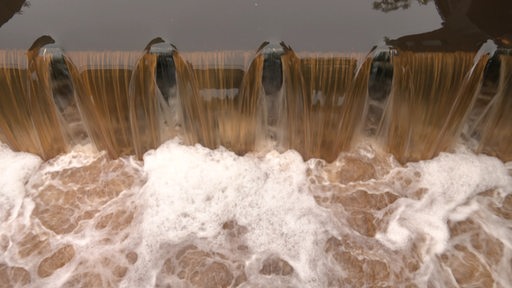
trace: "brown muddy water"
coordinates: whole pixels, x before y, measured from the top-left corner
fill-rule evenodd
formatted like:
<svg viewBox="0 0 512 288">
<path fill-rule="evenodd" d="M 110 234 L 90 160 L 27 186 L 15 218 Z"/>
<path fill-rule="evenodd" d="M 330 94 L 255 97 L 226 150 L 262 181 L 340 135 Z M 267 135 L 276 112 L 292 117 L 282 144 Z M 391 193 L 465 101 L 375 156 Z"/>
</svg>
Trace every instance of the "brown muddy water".
<svg viewBox="0 0 512 288">
<path fill-rule="evenodd" d="M 512 287 L 512 67 L 512 1 L 406 1 L 150 1 L 0 1 L 0 287 Z"/>
</svg>

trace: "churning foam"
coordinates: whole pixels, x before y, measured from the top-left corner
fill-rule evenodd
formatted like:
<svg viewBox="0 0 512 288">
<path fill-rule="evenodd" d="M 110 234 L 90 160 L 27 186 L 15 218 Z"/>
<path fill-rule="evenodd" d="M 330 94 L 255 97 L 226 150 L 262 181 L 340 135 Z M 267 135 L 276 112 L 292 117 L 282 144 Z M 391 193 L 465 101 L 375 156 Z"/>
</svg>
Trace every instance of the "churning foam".
<svg viewBox="0 0 512 288">
<path fill-rule="evenodd" d="M 17 215 L 25 194 L 24 184 L 37 169 L 42 162 L 42 160 L 37 156 L 27 153 L 20 152 L 16 153 L 9 149 L 8 146 L 0 142 L 0 221 L 4 222 Z"/>
<path fill-rule="evenodd" d="M 180 145 L 174 140 L 163 145 L 155 151 L 148 152 L 144 158 L 144 169 L 148 175 L 148 181 L 139 195 L 145 204 L 145 215 L 141 231 L 146 244 L 140 251 L 141 261 L 137 262 L 136 271 L 151 279 L 155 279 L 155 275 L 147 274 L 146 268 L 160 254 L 159 247 L 166 242 L 180 242 L 191 236 L 214 239 L 220 235 L 223 223 L 233 221 L 247 228 L 246 242 L 250 251 L 255 255 L 277 254 L 292 265 L 301 277 L 302 283 L 317 287 L 319 280 L 315 270 L 321 258 L 322 248 L 321 244 L 327 239 L 330 222 L 329 213 L 317 205 L 308 191 L 305 172 L 306 166 L 299 154 L 293 151 L 280 154 L 274 151 L 264 155 L 253 154 L 242 157 L 222 148 L 213 151 L 198 145 L 193 147 Z"/>
<path fill-rule="evenodd" d="M 479 193 L 495 188 L 503 196 L 512 193 L 512 179 L 503 163 L 496 158 L 483 155 L 476 155 L 462 148 L 456 154 L 442 153 L 434 159 L 408 164 L 409 167 L 421 173 L 421 178 L 416 188 L 424 188 L 427 192 L 421 199 L 417 200 L 402 197 L 400 207 L 394 214 L 386 232 L 376 235 L 377 239 L 394 249 L 402 248 L 411 238 L 411 233 L 428 235 L 429 246 L 433 254 L 441 254 L 445 249 L 450 236 L 447 224 L 447 220 L 461 221 L 480 208 L 474 197 Z"/>
<path fill-rule="evenodd" d="M 97 169 L 108 170 L 97 179 L 84 180 L 89 174 L 79 174 L 80 181 L 99 183 L 112 175 L 136 178 L 120 193 L 95 198 L 88 195 L 90 189 L 73 188 L 78 195 L 66 209 L 83 209 L 89 212 L 65 232 L 52 228 L 43 214 L 29 217 L 31 222 L 21 227 L 14 225 L 25 204 L 29 211 L 41 211 L 45 190 L 37 190 L 37 181 L 57 181 L 59 171 L 68 171 L 89 165 L 102 157 L 85 150 L 74 151 L 42 165 L 40 158 L 29 154 L 12 152 L 5 146 L 0 146 L 0 220 L 0 240 L 7 238 L 9 244 L 0 249 L 0 279 L 6 266 L 26 269 L 30 285 L 39 287 L 84 285 L 85 277 L 97 277 L 99 286 L 146 287 L 170 285 L 181 287 L 206 285 L 198 278 L 214 276 L 207 281 L 221 281 L 246 287 L 311 287 L 375 285 L 385 283 L 392 286 L 411 282 L 421 287 L 429 285 L 442 286 L 459 282 L 456 256 L 462 253 L 466 257 L 476 254 L 482 263 L 479 269 L 488 271 L 494 281 L 505 287 L 512 285 L 509 265 L 512 255 L 511 219 L 494 214 L 489 202 L 504 211 L 501 204 L 512 192 L 511 162 L 504 164 L 495 158 L 471 153 L 461 148 L 454 153 L 442 153 L 436 158 L 402 166 L 391 160 L 384 175 L 372 174 L 372 178 L 358 177 L 344 182 L 331 178 L 320 185 L 311 181 L 311 174 L 325 175 L 328 167 L 343 167 L 343 155 L 333 164 L 316 165 L 318 160 L 303 161 L 296 151 L 259 153 L 251 153 L 241 157 L 223 148 L 212 150 L 199 146 L 184 146 L 176 138 L 145 154 L 143 164 L 128 157 L 112 167 L 101 161 Z M 465 222 L 468 218 L 482 226 L 486 239 L 494 239 L 502 248 L 497 262 L 487 261 L 486 255 L 477 248 L 465 250 L 456 245 L 471 245 L 453 238 L 454 230 L 450 223 Z M 22 257 L 20 239 L 31 229 L 47 238 L 50 248 Z M 354 207 L 372 215 L 368 223 L 376 226 L 376 234 L 366 234 L 352 227 L 351 221 L 343 218 L 358 214 Z M 42 268 L 62 245 L 73 252 L 62 265 L 49 272 Z M 361 168 L 376 169 L 374 161 L 380 151 L 352 156 Z M 380 195 L 389 202 L 368 207 L 348 197 L 354 191 L 370 200 Z M 396 261 L 410 261 L 410 247 L 418 240 L 418 268 L 408 268 Z M 331 205 L 321 205 L 318 197 L 323 192 L 341 200 Z M 399 175 L 416 175 L 416 179 L 407 185 L 395 185 Z M 265 272 L 265 263 L 270 258 L 279 260 Z M 65 182 L 62 178 L 56 187 L 66 192 Z M 118 215 L 125 215 L 122 221 L 107 220 Z M 479 197 L 488 191 L 491 199 Z M 351 165 L 342 171 L 352 172 Z M 119 187 L 116 182 L 107 187 Z M 409 273 L 403 278 L 400 273 Z"/>
</svg>

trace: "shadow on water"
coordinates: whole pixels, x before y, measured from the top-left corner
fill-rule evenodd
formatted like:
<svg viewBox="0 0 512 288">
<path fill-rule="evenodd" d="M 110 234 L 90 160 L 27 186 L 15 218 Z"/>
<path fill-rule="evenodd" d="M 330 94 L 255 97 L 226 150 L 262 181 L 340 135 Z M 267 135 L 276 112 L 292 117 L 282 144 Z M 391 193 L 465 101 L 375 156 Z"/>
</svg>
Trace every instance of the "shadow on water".
<svg viewBox="0 0 512 288">
<path fill-rule="evenodd" d="M 512 21 L 509 20 L 512 15 L 512 2 L 505 0 L 493 0 L 489 1 L 479 0 L 466 1 L 444 0 L 435 0 L 435 4 L 440 15 L 443 21 L 442 28 L 436 30 L 418 34 L 402 36 L 396 39 L 387 39 L 385 44 L 404 50 L 421 52 L 430 51 L 444 52 L 457 51 L 477 51 L 481 45 L 489 39 L 492 39 L 497 45 L 510 47 L 512 44 Z"/>
<path fill-rule="evenodd" d="M 409 8 L 411 5 L 411 0 L 378 0 L 373 2 L 373 9 L 378 10 L 385 12 L 395 11 L 396 10 Z M 432 0 L 418 0 L 418 3 L 425 5 Z"/>
<path fill-rule="evenodd" d="M 2 26 L 6 23 L 17 13 L 22 13 L 22 8 L 30 6 L 30 2 L 17 0 L 0 0 L 0 27 Z"/>
</svg>

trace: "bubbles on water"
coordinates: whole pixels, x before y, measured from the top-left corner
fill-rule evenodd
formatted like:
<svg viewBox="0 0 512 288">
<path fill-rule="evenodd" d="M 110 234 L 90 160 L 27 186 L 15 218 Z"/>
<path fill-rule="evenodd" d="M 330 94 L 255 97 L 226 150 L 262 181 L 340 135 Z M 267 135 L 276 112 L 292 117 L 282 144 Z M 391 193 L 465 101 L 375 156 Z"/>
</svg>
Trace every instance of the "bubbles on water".
<svg viewBox="0 0 512 288">
<path fill-rule="evenodd" d="M 176 138 L 145 154 L 144 164 L 127 157 L 111 161 L 105 155 L 82 148 L 44 163 L 32 155 L 13 152 L 3 145 L 1 157 L 17 161 L 1 166 L 3 172 L 12 167 L 21 167 L 0 178 L 0 191 L 19 206 L 0 225 L 0 280 L 11 285 L 74 287 L 165 287 L 169 285 L 181 287 L 311 287 L 397 285 L 419 286 L 494 285 L 509 286 L 512 282 L 509 275 L 512 241 L 510 234 L 512 216 L 512 178 L 509 166 L 492 157 L 474 154 L 463 149 L 451 154 L 445 153 L 431 160 L 401 165 L 391 156 L 372 147 L 370 141 L 342 154 L 332 164 L 315 158 L 306 162 L 295 151 L 254 153 L 241 157 L 223 148 L 212 150 L 199 146 L 184 146 Z"/>
</svg>

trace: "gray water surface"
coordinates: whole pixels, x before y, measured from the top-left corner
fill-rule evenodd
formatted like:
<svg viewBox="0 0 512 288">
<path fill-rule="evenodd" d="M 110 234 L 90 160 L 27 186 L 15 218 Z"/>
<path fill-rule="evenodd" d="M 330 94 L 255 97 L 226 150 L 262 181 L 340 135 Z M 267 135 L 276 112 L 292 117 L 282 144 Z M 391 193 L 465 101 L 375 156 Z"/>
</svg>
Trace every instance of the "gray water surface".
<svg viewBox="0 0 512 288">
<path fill-rule="evenodd" d="M 405 35 L 425 32 L 440 28 L 442 21 L 436 9 L 435 3 L 431 1 L 424 5 L 412 0 L 409 8 L 385 12 L 373 8 L 373 1 L 351 0 L 338 1 L 332 0 L 313 1 L 309 0 L 217 0 L 213 1 L 197 0 L 180 0 L 166 1 L 162 0 L 140 1 L 114 0 L 35 0 L 29 2 L 30 6 L 21 8 L 22 14 L 14 14 L 10 20 L 0 27 L 0 49 L 27 49 L 35 39 L 44 34 L 50 35 L 67 50 L 141 50 L 150 39 L 160 36 L 177 45 L 183 51 L 237 50 L 256 49 L 263 40 L 284 40 L 298 51 L 313 51 L 368 52 L 373 45 L 383 41 L 384 37 L 395 38 Z M 8 2 L 20 2 L 9 0 L 0 0 L 0 6 Z"/>
</svg>

